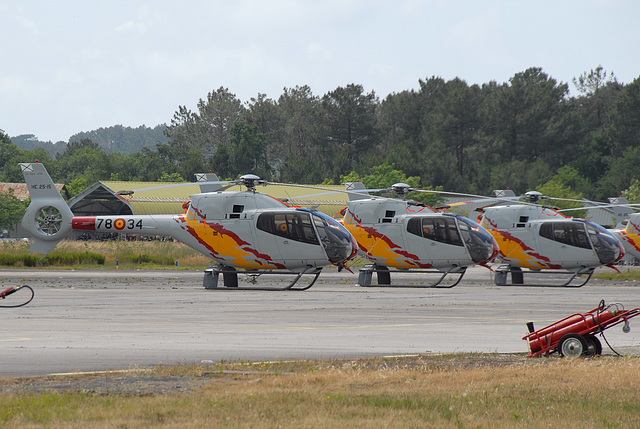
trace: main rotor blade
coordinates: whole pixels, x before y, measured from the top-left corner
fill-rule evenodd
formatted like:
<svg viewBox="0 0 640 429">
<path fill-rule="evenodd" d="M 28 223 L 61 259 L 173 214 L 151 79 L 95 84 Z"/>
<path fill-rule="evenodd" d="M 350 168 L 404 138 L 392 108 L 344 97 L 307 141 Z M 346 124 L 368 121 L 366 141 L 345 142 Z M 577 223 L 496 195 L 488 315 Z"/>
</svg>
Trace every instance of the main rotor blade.
<svg viewBox="0 0 640 429">
<path fill-rule="evenodd" d="M 132 190 L 135 192 L 151 191 L 152 190 L 164 189 L 180 187 L 198 185 L 219 185 L 236 184 L 232 181 L 200 181 L 198 182 L 190 182 L 176 183 L 145 188 L 143 188 Z"/>
<path fill-rule="evenodd" d="M 613 210 L 608 210 L 609 208 L 616 207 L 622 207 L 629 208 L 635 210 L 640 209 L 640 204 L 608 204 L 604 203 L 604 205 L 589 206 L 585 206 L 577 208 L 561 209 L 557 211 L 569 211 L 582 210 L 599 209 L 603 209 L 613 213 Z"/>
<path fill-rule="evenodd" d="M 275 185 L 288 187 L 301 188 L 320 190 L 328 191 L 327 192 L 308 195 L 302 196 L 294 196 L 289 199 L 299 199 L 307 197 L 324 195 L 339 194 L 349 194 L 360 195 L 365 196 L 371 198 L 385 198 L 368 194 L 367 191 L 374 191 L 372 190 L 368 190 L 358 189 L 357 191 L 347 190 L 343 190 L 328 188 L 320 186 L 299 184 L 294 184 L 274 182 L 268 182 L 269 185 Z"/>
</svg>

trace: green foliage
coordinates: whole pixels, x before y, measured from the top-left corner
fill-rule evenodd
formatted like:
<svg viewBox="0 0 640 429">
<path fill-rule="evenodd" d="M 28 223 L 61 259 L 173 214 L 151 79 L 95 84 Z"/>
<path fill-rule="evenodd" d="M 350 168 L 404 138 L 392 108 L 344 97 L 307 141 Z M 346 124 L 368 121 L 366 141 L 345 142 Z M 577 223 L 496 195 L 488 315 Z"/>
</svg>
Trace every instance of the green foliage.
<svg viewBox="0 0 640 429">
<path fill-rule="evenodd" d="M 170 266 L 175 264 L 175 260 L 169 255 L 155 255 L 144 253 L 126 253 L 119 256 L 122 259 L 119 259 L 121 263 L 144 264 L 156 264 L 161 265 Z"/>
<path fill-rule="evenodd" d="M 361 179 L 360 175 L 355 171 L 351 171 L 348 175 L 343 175 L 339 178 L 341 183 L 354 182 L 360 181 Z"/>
<path fill-rule="evenodd" d="M 629 187 L 621 192 L 621 196 L 627 199 L 628 202 L 634 204 L 640 203 L 640 180 L 635 179 Z"/>
<path fill-rule="evenodd" d="M 563 183 L 562 175 L 557 175 L 555 178 L 539 186 L 535 189 L 540 192 L 545 196 L 552 197 L 551 201 L 545 200 L 540 203 L 544 204 L 548 204 L 562 209 L 577 208 L 584 206 L 584 203 L 580 202 L 565 201 L 560 199 L 582 200 L 582 194 L 574 191 Z M 566 214 L 572 217 L 583 217 L 587 214 L 587 210 L 572 210 Z M 569 170 L 565 170 L 566 173 Z"/>
<path fill-rule="evenodd" d="M 544 184 L 537 187 L 536 190 L 542 193 L 543 195 L 556 198 L 571 199 L 581 199 L 582 195 L 573 191 L 568 187 L 563 184 L 555 178 L 549 181 Z"/>
<path fill-rule="evenodd" d="M 0 253 L 0 266 L 25 267 L 50 266 L 69 266 L 87 264 L 91 264 L 104 265 L 106 259 L 104 255 L 90 252 L 69 252 L 55 251 L 44 257 L 33 254 L 8 253 Z"/>
<path fill-rule="evenodd" d="M 248 124 L 243 121 L 237 121 L 233 126 L 231 130 L 229 143 L 220 143 L 216 152 L 212 158 L 211 163 L 215 168 L 218 175 L 225 177 L 236 177 L 243 174 L 255 174 L 265 178 L 269 177 L 270 172 L 270 168 L 267 162 L 266 149 L 267 151 L 267 140 L 265 134 L 260 132 L 257 126 Z"/>
<path fill-rule="evenodd" d="M 85 178 L 88 183 L 93 183 L 110 177 L 112 169 L 110 158 L 96 143 L 88 139 L 84 139 L 70 143 L 64 153 L 57 157 L 57 161 L 53 169 L 52 174 L 56 176 L 63 176 L 68 183 L 77 178 Z"/>
<path fill-rule="evenodd" d="M 27 205 L 14 196 L 12 190 L 7 194 L 0 193 L 0 228 L 5 228 L 10 227 L 19 222 L 24 215 Z"/>
<path fill-rule="evenodd" d="M 75 196 L 86 189 L 89 185 L 88 179 L 84 177 L 79 177 L 74 179 L 66 185 L 67 190 L 72 197 Z"/>
<path fill-rule="evenodd" d="M 180 174 L 176 172 L 172 173 L 163 172 L 161 176 L 158 180 L 160 182 L 183 182 L 185 181 Z"/>
<path fill-rule="evenodd" d="M 405 183 L 412 187 L 420 187 L 420 177 L 407 177 L 405 173 L 396 169 L 394 165 L 384 163 L 386 164 L 371 167 L 372 173 L 364 176 L 363 181 L 367 187 L 375 188 L 388 187 L 396 183 Z"/>
<path fill-rule="evenodd" d="M 167 141 L 167 137 L 163 134 L 166 127 L 164 123 L 151 128 L 143 125 L 136 128 L 126 127 L 119 125 L 99 129 L 88 132 L 80 132 L 70 137 L 69 142 L 71 143 L 85 139 L 95 142 L 98 147 L 109 153 L 118 153 L 128 155 L 135 153 L 145 148 L 154 148 L 157 143 L 163 143 Z"/>
<path fill-rule="evenodd" d="M 620 192 L 630 186 L 639 178 L 640 174 L 637 169 L 640 164 L 640 147 L 628 148 L 622 156 L 615 157 L 611 160 L 609 169 L 598 184 L 599 192 L 602 198 L 619 195 Z"/>
<path fill-rule="evenodd" d="M 244 109 L 240 100 L 226 88 L 221 87 L 214 91 L 210 92 L 204 100 L 200 99 L 198 103 L 198 113 L 193 112 L 183 106 L 179 107 L 165 133 L 168 138 L 168 143 L 157 145 L 158 150 L 162 152 L 164 158 L 171 162 L 174 170 L 179 172 L 183 177 L 193 177 L 193 174 L 203 171 L 205 165 L 217 151 L 220 145 L 228 145 L 231 141 L 231 128 L 240 119 Z"/>
<path fill-rule="evenodd" d="M 442 191 L 442 186 L 435 189 L 423 188 L 420 187 L 420 177 L 407 177 L 405 173 L 395 168 L 394 165 L 385 163 L 371 168 L 372 172 L 362 177 L 357 172 L 353 171 L 346 175 L 341 176 L 340 181 L 341 183 L 361 181 L 366 189 L 387 189 L 397 183 L 404 183 L 413 188 L 424 190 L 429 190 Z M 408 194 L 410 198 L 423 203 L 433 206 L 440 204 L 444 198 L 438 193 L 421 193 L 415 192 Z"/>
<path fill-rule="evenodd" d="M 567 165 L 558 169 L 553 179 L 555 181 L 562 185 L 566 188 L 567 192 L 576 195 L 580 195 L 580 199 L 583 194 L 590 192 L 592 185 L 586 178 L 582 177 L 577 169 Z M 574 197 L 565 197 L 569 199 Z"/>
<path fill-rule="evenodd" d="M 355 170 L 346 175 L 340 176 L 340 183 L 361 181 L 366 188 L 371 189 L 385 189 L 396 183 L 406 183 L 412 187 L 419 187 L 420 181 L 420 177 L 407 177 L 405 173 L 397 169 L 391 164 L 386 163 L 371 167 L 371 173 L 361 177 Z"/>
<path fill-rule="evenodd" d="M 509 187 L 519 194 L 553 181 L 595 201 L 618 194 L 640 178 L 636 172 L 640 157 L 640 78 L 625 86 L 600 65 L 573 80 L 578 96 L 570 97 L 568 87 L 535 66 L 513 76 L 508 81 L 471 85 L 459 78 L 448 80 L 435 76 L 419 80 L 419 89 L 389 94 L 382 102 L 373 91 L 366 93 L 361 85 L 349 84 L 316 97 L 307 85 L 284 89 L 277 101 L 260 94 L 244 105 L 228 88 L 221 87 L 199 100 L 195 112 L 180 105 L 168 126 L 128 128 L 119 125 L 73 136 L 62 151 L 59 143 L 36 146 L 37 138 L 31 134 L 13 138 L 23 146 L 17 147 L 5 133 L 0 131 L 0 181 L 23 182 L 18 162 L 44 161 L 56 182 L 70 184 L 76 194 L 81 184 L 110 179 L 147 181 L 168 180 L 193 180 L 193 174 L 211 170 L 223 178 L 251 172 L 283 182 L 316 183 L 354 180 L 350 172 L 358 172 L 366 186 L 385 187 L 400 181 L 416 187 L 436 186 L 451 191 L 485 194 Z M 55 146 L 55 160 L 46 152 Z M 133 154 L 129 143 L 139 149 Z"/>
<path fill-rule="evenodd" d="M 61 141 L 56 143 L 55 144 L 49 141 L 45 142 L 41 141 L 33 134 L 27 134 L 16 136 L 11 138 L 11 141 L 23 150 L 34 151 L 38 149 L 42 149 L 47 153 L 49 157 L 54 157 L 59 153 L 63 153 L 66 147 L 66 142 Z"/>
</svg>

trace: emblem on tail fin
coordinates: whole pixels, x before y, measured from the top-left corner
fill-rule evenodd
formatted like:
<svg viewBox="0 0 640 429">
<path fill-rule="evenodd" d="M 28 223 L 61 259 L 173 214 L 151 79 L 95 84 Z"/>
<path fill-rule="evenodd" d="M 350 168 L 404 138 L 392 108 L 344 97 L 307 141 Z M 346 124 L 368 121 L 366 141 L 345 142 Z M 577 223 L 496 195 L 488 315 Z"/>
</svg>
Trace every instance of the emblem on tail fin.
<svg viewBox="0 0 640 429">
<path fill-rule="evenodd" d="M 346 182 L 344 184 L 347 191 L 352 191 L 348 193 L 350 201 L 369 199 L 368 195 L 369 195 L 363 183 L 359 182 Z"/>
<path fill-rule="evenodd" d="M 46 254 L 53 250 L 57 243 L 67 236 L 72 229 L 72 221 L 73 215 L 42 163 L 22 163 L 20 164 L 31 198 L 31 202 L 22 220 L 22 227 L 29 232 L 31 243 L 31 251 L 38 253 Z"/>
</svg>

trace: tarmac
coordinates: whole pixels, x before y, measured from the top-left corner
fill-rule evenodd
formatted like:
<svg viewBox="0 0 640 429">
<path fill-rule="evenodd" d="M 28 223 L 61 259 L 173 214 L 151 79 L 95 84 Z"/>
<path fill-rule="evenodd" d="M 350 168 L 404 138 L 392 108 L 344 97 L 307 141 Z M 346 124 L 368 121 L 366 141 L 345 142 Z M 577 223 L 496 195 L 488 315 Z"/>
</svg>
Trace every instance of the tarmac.
<svg viewBox="0 0 640 429">
<path fill-rule="evenodd" d="M 25 284 L 35 289 L 33 302 L 18 308 L 0 308 L 0 377 L 21 377 L 78 372 L 118 370 L 162 365 L 212 363 L 223 361 L 263 362 L 302 359 L 358 358 L 376 356 L 475 352 L 486 353 L 528 353 L 526 322 L 533 321 L 538 329 L 574 313 L 584 313 L 597 307 L 602 299 L 607 303 L 621 303 L 628 309 L 640 306 L 640 284 L 636 282 L 593 280 L 582 288 L 549 288 L 514 286 L 495 286 L 491 272 L 484 267 L 471 268 L 460 284 L 450 289 L 394 288 L 364 288 L 357 285 L 357 274 L 327 270 L 313 287 L 305 291 L 250 291 L 208 290 L 203 288 L 203 271 L 47 270 L 0 270 L 0 289 Z M 631 321 L 631 332 L 626 334 L 618 327 L 605 330 L 606 339 L 616 351 L 640 355 L 640 319 Z M 0 301 L 0 305 L 12 305 L 28 298 L 28 291 L 23 289 Z M 603 354 L 614 353 L 603 340 Z"/>
</svg>

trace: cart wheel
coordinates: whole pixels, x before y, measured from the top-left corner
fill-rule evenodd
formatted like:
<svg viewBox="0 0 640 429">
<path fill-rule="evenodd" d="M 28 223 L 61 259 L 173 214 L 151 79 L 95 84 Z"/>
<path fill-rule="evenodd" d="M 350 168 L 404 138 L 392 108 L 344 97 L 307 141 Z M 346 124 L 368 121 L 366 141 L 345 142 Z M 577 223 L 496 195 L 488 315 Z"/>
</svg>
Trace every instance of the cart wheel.
<svg viewBox="0 0 640 429">
<path fill-rule="evenodd" d="M 587 343 L 587 348 L 586 355 L 588 356 L 592 356 L 601 355 L 602 351 L 602 346 L 600 341 L 597 337 L 593 336 L 587 336 L 585 339 Z"/>
<path fill-rule="evenodd" d="M 558 350 L 561 356 L 572 358 L 576 358 L 584 354 L 588 349 L 588 345 L 586 339 L 581 335 L 573 333 L 564 335 L 558 344 Z"/>
</svg>

